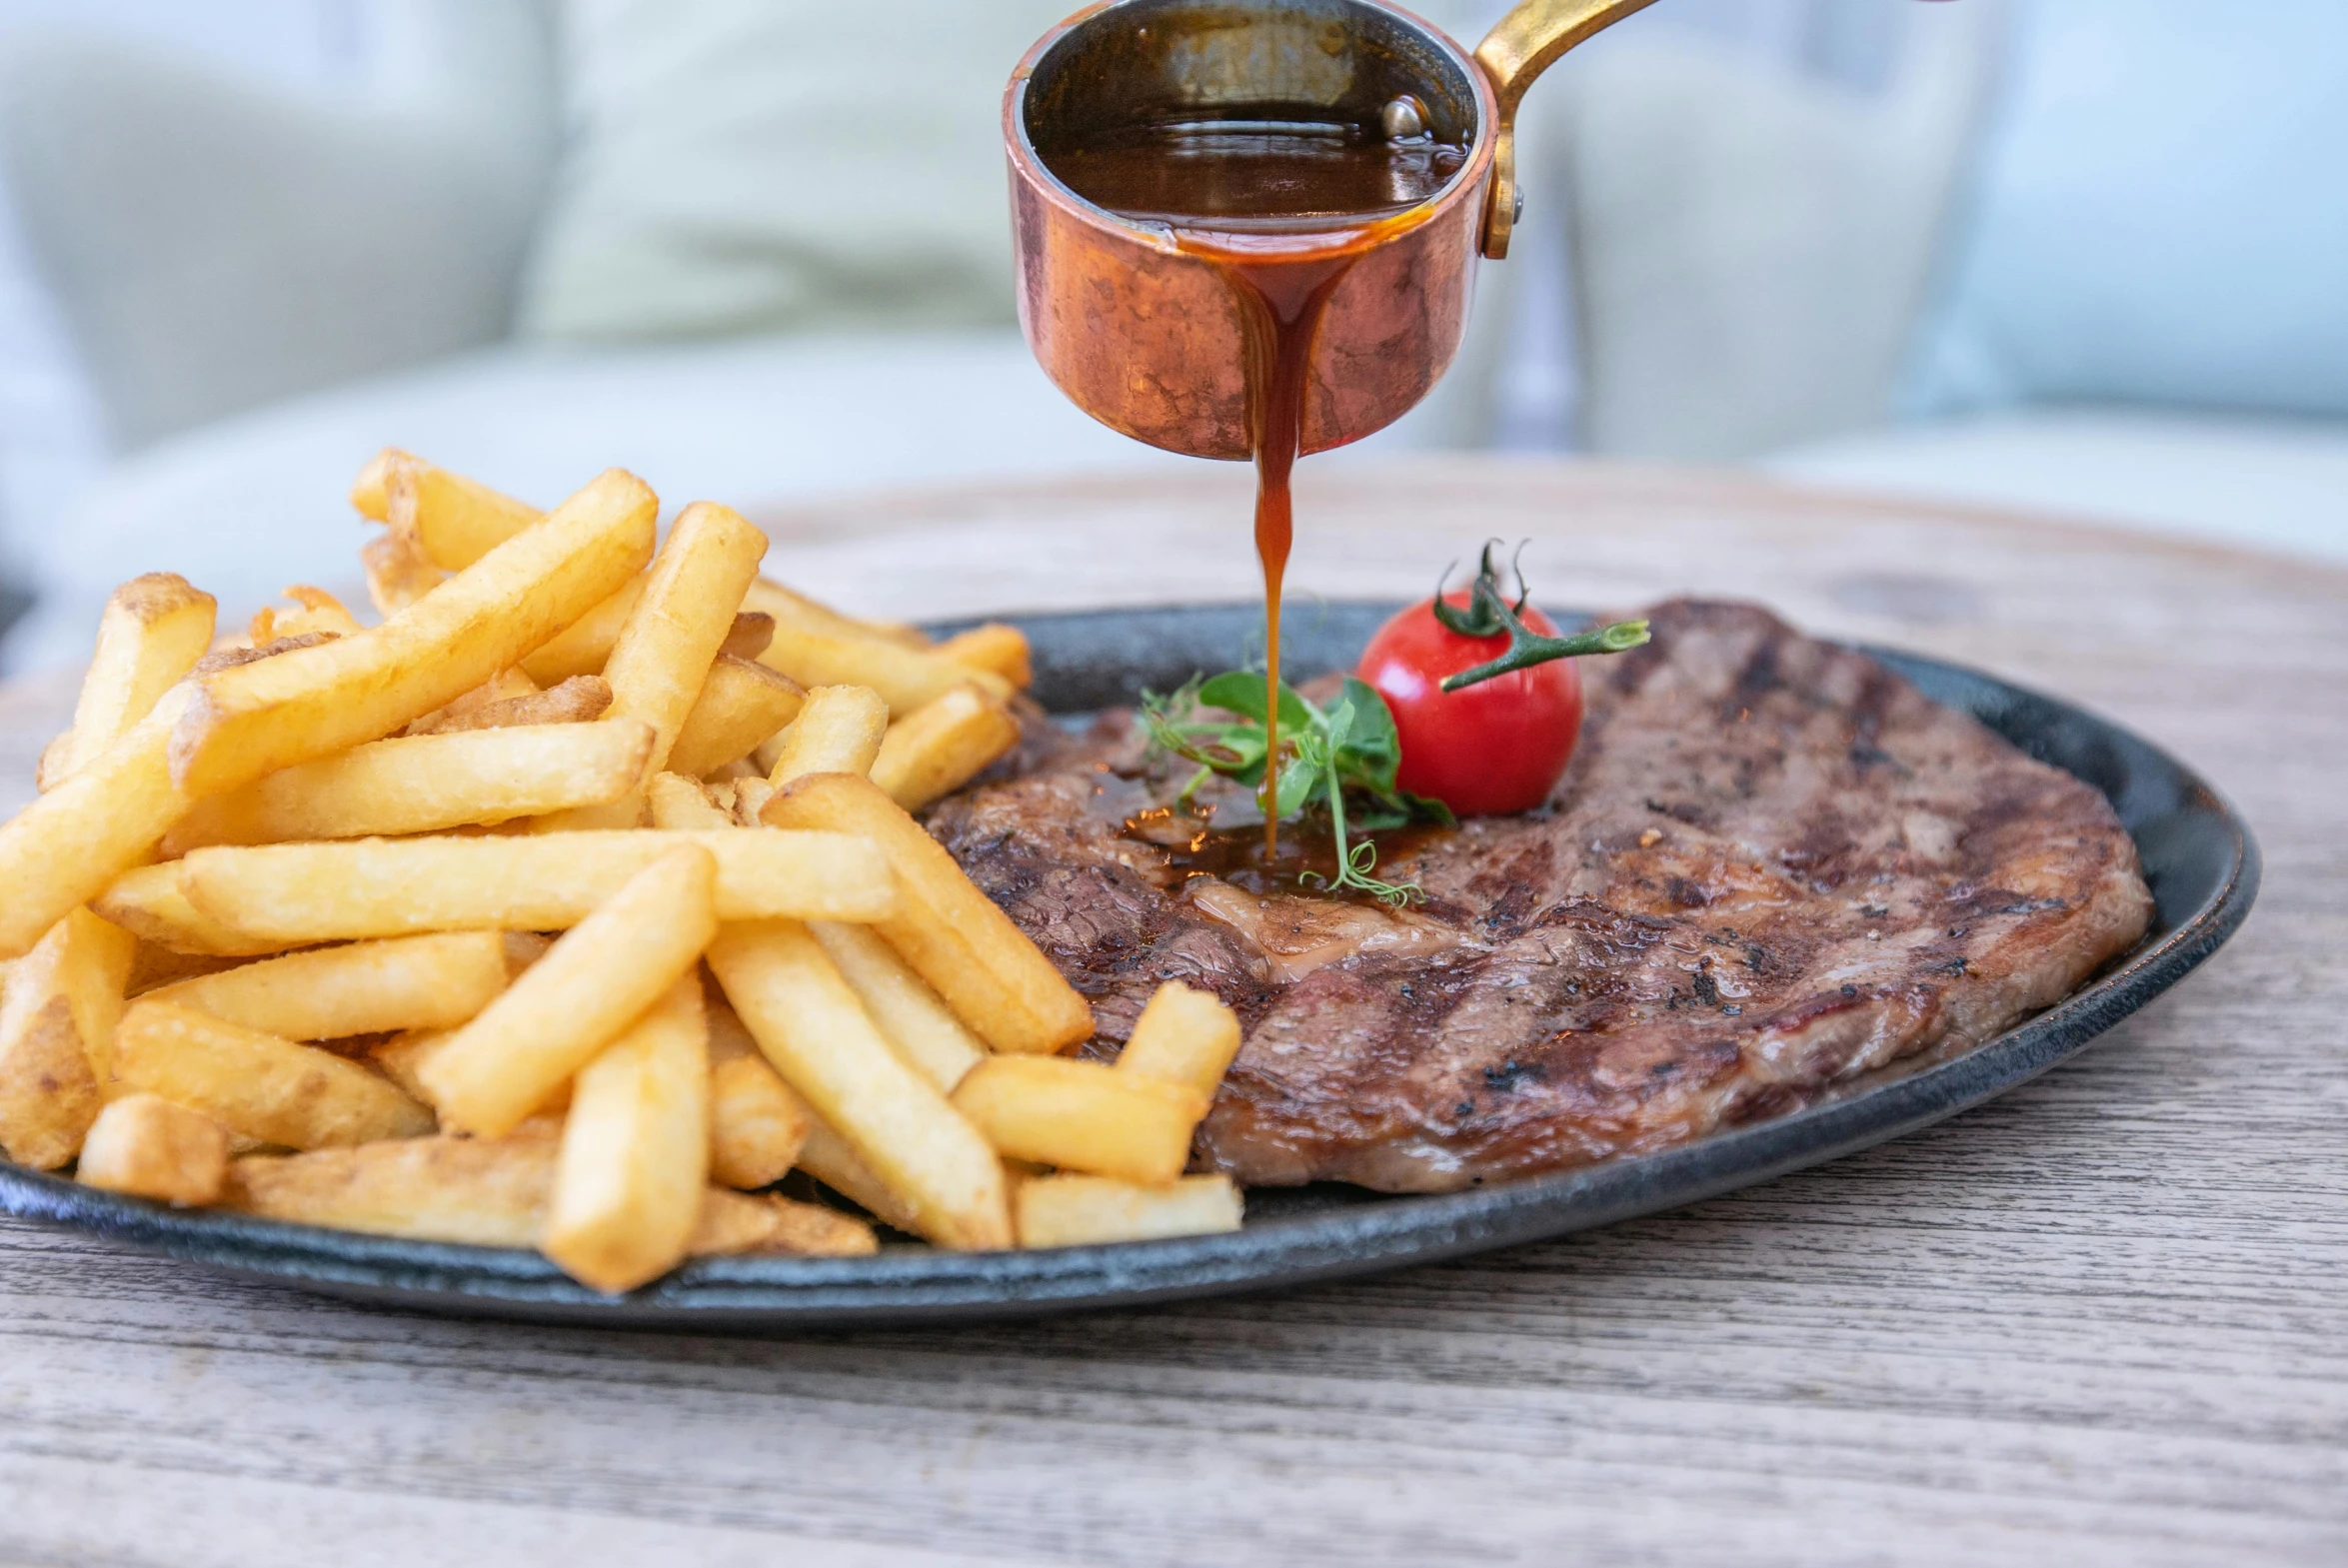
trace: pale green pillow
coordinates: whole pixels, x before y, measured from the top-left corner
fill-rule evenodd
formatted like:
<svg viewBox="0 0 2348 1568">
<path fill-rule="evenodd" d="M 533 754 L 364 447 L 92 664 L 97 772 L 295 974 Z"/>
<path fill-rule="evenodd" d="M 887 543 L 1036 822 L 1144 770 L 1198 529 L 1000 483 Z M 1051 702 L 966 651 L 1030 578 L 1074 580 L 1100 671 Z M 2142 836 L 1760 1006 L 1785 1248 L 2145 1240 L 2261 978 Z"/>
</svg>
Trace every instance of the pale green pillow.
<svg viewBox="0 0 2348 1568">
<path fill-rule="evenodd" d="M 1015 314 L 1000 106 L 1005 84 L 1024 51 L 1076 3 L 1067 0 L 565 0 L 561 18 L 566 134 L 562 165 L 524 284 L 519 326 L 524 335 L 563 340 L 669 337 L 840 325 L 1009 322 Z"/>
</svg>

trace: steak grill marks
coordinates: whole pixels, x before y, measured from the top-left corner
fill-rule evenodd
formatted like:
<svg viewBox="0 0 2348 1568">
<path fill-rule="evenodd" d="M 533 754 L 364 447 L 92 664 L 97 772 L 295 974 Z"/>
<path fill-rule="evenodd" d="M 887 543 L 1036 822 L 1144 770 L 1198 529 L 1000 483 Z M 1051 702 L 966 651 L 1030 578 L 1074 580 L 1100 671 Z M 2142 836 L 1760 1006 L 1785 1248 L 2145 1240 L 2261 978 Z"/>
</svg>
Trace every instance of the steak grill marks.
<svg viewBox="0 0 2348 1568">
<path fill-rule="evenodd" d="M 1241 889 L 1179 872 L 1167 849 L 1123 831 L 1129 818 L 1170 801 L 1179 780 L 1151 769 L 1128 716 L 1111 715 L 1080 741 L 1038 730 L 1011 773 L 939 805 L 931 829 L 1093 1002 L 1102 1033 L 1089 1050 L 1111 1056 L 1154 987 L 1171 977 L 1216 992 L 1241 1014 L 1246 1041 L 1197 1140 L 1194 1162 L 1256 1185 L 1339 1179 L 1391 1191 L 1443 1190 L 1648 1150 L 1799 1108 L 1846 1079 L 1929 1047 L 1962 1048 L 2057 1000 L 2143 934 L 2152 909 L 2131 842 L 2100 794 L 1926 698 L 1870 658 L 1804 638 L 1757 608 L 1681 601 L 1652 609 L 1653 644 L 1585 669 L 1589 709 L 1574 765 L 1543 811 L 1406 839 L 1379 874 L 1420 881 L 1428 897 L 1405 912 Z M 1208 789 L 1226 818 L 1243 800 Z"/>
</svg>

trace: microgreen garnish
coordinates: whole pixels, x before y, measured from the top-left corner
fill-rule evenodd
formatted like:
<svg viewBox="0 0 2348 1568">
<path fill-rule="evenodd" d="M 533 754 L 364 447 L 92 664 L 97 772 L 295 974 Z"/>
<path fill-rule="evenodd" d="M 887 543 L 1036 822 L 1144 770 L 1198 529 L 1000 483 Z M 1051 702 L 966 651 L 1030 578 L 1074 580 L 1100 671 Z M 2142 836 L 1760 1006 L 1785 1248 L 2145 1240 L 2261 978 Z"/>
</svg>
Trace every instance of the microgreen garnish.
<svg viewBox="0 0 2348 1568">
<path fill-rule="evenodd" d="M 1513 559 L 1509 568 L 1517 589 L 1517 600 L 1511 606 L 1501 592 L 1492 559 L 1493 540 L 1483 547 L 1478 574 L 1470 588 L 1470 604 L 1463 608 L 1448 603 L 1443 594 L 1451 569 L 1447 567 L 1433 597 L 1431 612 L 1444 627 L 1465 637 L 1486 638 L 1506 634 L 1510 649 L 1499 658 L 1443 679 L 1440 690 L 1452 692 L 1560 658 L 1622 652 L 1650 641 L 1646 620 L 1620 622 L 1568 637 L 1549 637 L 1529 631 L 1520 620 L 1530 599 L 1521 572 Z"/>
<path fill-rule="evenodd" d="M 1303 872 L 1307 884 L 1355 888 L 1397 905 L 1420 893 L 1417 884 L 1385 882 L 1372 876 L 1377 849 L 1367 838 L 1349 843 L 1350 831 L 1368 832 L 1423 819 L 1449 824 L 1454 818 L 1440 802 L 1409 794 L 1394 784 L 1401 753 L 1391 715 L 1377 691 L 1349 677 L 1337 701 L 1325 711 L 1283 683 L 1279 687 L 1279 732 L 1294 748 L 1281 759 L 1272 808 L 1278 820 L 1315 807 L 1327 816 L 1335 842 L 1337 871 L 1332 878 Z M 1194 679 L 1169 697 L 1145 693 L 1142 720 L 1155 746 L 1199 766 L 1177 797 L 1185 809 L 1198 786 L 1217 774 L 1250 788 L 1261 785 L 1269 761 L 1265 756 L 1266 680 L 1258 673 L 1228 672 L 1208 679 Z"/>
</svg>

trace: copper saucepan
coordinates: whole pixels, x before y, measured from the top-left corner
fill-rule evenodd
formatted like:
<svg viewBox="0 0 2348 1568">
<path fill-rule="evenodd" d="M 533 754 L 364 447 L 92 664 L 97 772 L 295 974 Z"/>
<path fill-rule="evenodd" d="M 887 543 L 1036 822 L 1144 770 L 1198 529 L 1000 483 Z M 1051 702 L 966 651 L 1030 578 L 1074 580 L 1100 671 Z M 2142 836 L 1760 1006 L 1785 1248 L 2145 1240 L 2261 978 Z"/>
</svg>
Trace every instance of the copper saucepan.
<svg viewBox="0 0 2348 1568">
<path fill-rule="evenodd" d="M 1252 453 L 1241 309 L 1217 263 L 1181 247 L 1166 227 L 1128 221 L 1081 198 L 1052 173 L 1037 147 L 1067 145 L 1085 133 L 1254 104 L 1303 104 L 1375 124 L 1383 107 L 1407 96 L 1436 140 L 1468 149 L 1464 163 L 1442 191 L 1399 217 L 1335 235 L 1294 236 L 1249 257 L 1252 265 L 1322 264 L 1345 247 L 1361 253 L 1332 291 L 1311 347 L 1300 451 L 1323 451 L 1370 435 L 1416 405 L 1453 360 L 1464 328 L 1476 256 L 1504 257 L 1521 204 L 1513 174 L 1513 120 L 1531 80 L 1568 49 L 1653 0 L 1522 0 L 1470 55 L 1429 24 L 1375 0 L 1117 0 L 1082 11 L 1041 39 L 1018 68 L 1007 92 L 1004 127 L 1011 169 L 1022 322 L 1039 362 L 1072 399 L 1102 422 L 1160 448 L 1206 458 L 1245 459 Z"/>
</svg>

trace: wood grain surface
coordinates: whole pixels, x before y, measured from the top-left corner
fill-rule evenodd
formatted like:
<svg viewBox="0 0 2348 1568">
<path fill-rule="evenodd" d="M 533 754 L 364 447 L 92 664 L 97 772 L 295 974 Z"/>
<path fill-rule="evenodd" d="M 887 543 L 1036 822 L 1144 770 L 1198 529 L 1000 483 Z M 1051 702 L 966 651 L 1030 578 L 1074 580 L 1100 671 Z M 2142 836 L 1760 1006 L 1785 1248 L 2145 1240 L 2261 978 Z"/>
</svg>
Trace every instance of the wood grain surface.
<svg viewBox="0 0 2348 1568">
<path fill-rule="evenodd" d="M 2240 937 L 2198 974 L 2073 1062 L 1984 1108 L 1869 1153 L 1676 1212 L 1559 1241 L 1302 1293 L 983 1328 L 763 1341 L 598 1334 L 373 1312 L 199 1271 L 77 1235 L 0 1223 L 0 1561 L 66 1564 L 599 1564 L 2335 1563 L 2348 1559 L 2348 573 L 2070 526 L 1805 494 L 1732 477 L 1467 461 L 1392 471 L 1305 465 L 1294 583 L 1302 593 L 1409 595 L 1486 536 L 1532 539 L 1526 571 L 1548 602 L 1624 608 L 1681 589 L 1762 600 L 1810 628 L 1957 658 L 2092 706 L 2179 751 L 2245 807 L 2266 852 L 2265 892 Z M 1195 483 L 1083 483 L 873 499 L 773 516 L 770 570 L 854 609 L 902 616 L 1247 597 L 1245 475 L 1202 465 Z M 0 764 L 20 792 L 72 690 L 57 682 L 0 693 Z"/>
</svg>

